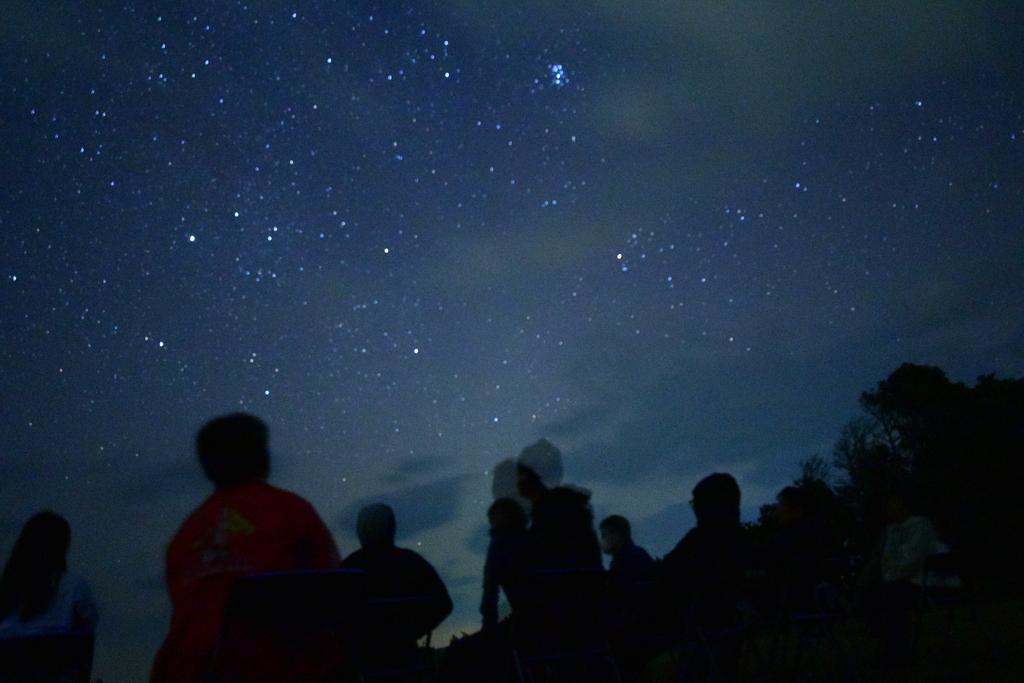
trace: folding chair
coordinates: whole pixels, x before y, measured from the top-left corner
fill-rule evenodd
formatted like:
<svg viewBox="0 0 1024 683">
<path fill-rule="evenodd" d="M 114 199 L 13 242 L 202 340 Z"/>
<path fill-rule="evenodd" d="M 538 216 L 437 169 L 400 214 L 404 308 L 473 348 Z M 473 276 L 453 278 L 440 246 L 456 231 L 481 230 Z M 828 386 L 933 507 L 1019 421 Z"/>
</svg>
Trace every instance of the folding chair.
<svg viewBox="0 0 1024 683">
<path fill-rule="evenodd" d="M 663 612 L 663 599 L 657 582 L 653 580 L 644 580 L 610 587 L 610 608 L 611 616 L 609 637 L 613 653 L 621 673 L 628 678 L 642 670 L 648 662 L 682 637 L 681 631 L 669 633 L 662 622 Z"/>
<path fill-rule="evenodd" d="M 314 683 L 337 676 L 352 656 L 353 644 L 356 640 L 356 627 L 362 620 L 366 607 L 366 573 L 352 568 L 322 571 L 280 572 L 253 575 L 237 579 L 231 589 L 212 666 L 205 680 L 209 683 L 258 680 L 262 681 Z"/>
<path fill-rule="evenodd" d="M 816 680 L 825 674 L 822 661 L 814 662 L 810 659 L 813 652 L 826 662 L 830 662 L 841 671 L 845 671 L 844 663 L 846 659 L 846 653 L 836 631 L 837 615 L 826 612 L 799 612 L 790 615 L 790 623 L 797 636 L 796 648 L 789 668 L 791 680 Z"/>
<path fill-rule="evenodd" d="M 705 626 L 698 620 L 696 610 L 692 610 L 692 620 L 690 640 L 698 644 L 701 652 L 707 661 L 708 681 L 725 682 L 736 680 L 744 661 L 752 658 L 756 667 L 764 664 L 764 658 L 755 640 L 759 627 L 763 626 L 763 620 L 752 604 L 741 598 L 737 603 L 734 619 L 729 623 Z"/>
<path fill-rule="evenodd" d="M 663 653 L 670 656 L 676 673 L 675 680 L 680 681 L 700 680 L 718 683 L 736 680 L 746 660 L 751 660 L 755 669 L 764 665 L 765 659 L 756 641 L 756 636 L 764 629 L 766 622 L 750 601 L 742 596 L 735 602 L 732 616 L 727 617 L 711 605 L 723 602 L 709 593 L 700 593 L 693 596 L 685 610 L 680 613 L 673 624 L 663 624 L 660 632 L 648 634 L 641 637 L 641 642 L 662 649 Z"/>
<path fill-rule="evenodd" d="M 49 680 L 66 680 L 78 683 L 89 683 L 93 661 L 94 637 L 91 633 L 48 633 L 37 635 L 0 639 L 0 680 L 4 683 L 30 683 Z"/>
<path fill-rule="evenodd" d="M 962 568 L 960 557 L 955 552 L 948 551 L 929 555 L 922 564 L 921 604 L 916 614 L 913 642 L 914 648 L 918 645 L 923 629 L 923 622 L 927 612 L 944 612 L 945 626 L 943 637 L 943 651 L 948 653 L 953 640 L 953 631 L 955 611 L 963 603 Z"/>
<path fill-rule="evenodd" d="M 763 660 L 769 667 L 784 673 L 786 680 L 805 680 L 817 678 L 822 672 L 813 668 L 816 664 L 831 663 L 842 669 L 846 653 L 836 627 L 841 618 L 839 589 L 836 579 L 840 573 L 841 562 L 838 558 L 810 554 L 796 556 L 790 560 L 783 576 L 784 583 L 774 600 L 769 592 L 763 594 L 764 603 L 771 614 L 764 622 L 761 630 L 767 642 L 767 655 Z M 818 655 L 818 662 L 811 659 L 814 654 Z"/>
<path fill-rule="evenodd" d="M 402 651 L 400 646 L 387 653 L 385 657 L 364 658 L 356 663 L 359 683 L 423 683 L 433 680 L 437 672 L 437 662 L 430 644 L 431 633 L 427 633 L 424 646 L 408 651 Z M 388 648 L 389 634 L 393 633 L 396 624 L 403 624 L 415 620 L 415 616 L 431 603 L 432 599 L 428 596 L 396 596 L 392 597 L 376 597 L 368 599 L 365 612 L 366 624 L 360 635 L 359 643 L 374 642 L 376 652 Z"/>
<path fill-rule="evenodd" d="M 513 615 L 513 663 L 518 683 L 621 683 L 621 677 L 614 657 L 609 646 L 605 618 L 605 597 L 608 576 L 601 568 L 552 568 L 529 572 L 524 581 L 521 604 Z"/>
</svg>

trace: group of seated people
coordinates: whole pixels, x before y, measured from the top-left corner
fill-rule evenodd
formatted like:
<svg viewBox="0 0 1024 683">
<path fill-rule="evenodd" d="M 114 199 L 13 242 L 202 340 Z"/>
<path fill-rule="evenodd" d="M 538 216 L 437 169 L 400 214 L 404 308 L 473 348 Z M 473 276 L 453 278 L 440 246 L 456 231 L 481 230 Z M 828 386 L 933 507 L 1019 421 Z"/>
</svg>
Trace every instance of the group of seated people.
<svg viewBox="0 0 1024 683">
<path fill-rule="evenodd" d="M 655 560 L 632 540 L 629 520 L 617 514 L 603 519 L 595 532 L 589 491 L 562 484 L 561 455 L 553 445 L 543 439 L 504 464 L 504 483 L 495 471 L 495 499 L 487 512 L 491 535 L 484 566 L 481 632 L 453 641 L 440 675 L 449 680 L 501 680 L 508 654 L 529 630 L 599 628 L 627 663 L 640 665 L 658 651 L 657 633 L 675 633 L 698 627 L 710 632 L 734 622 L 751 581 L 767 588 L 759 606 L 766 615 L 820 608 L 819 586 L 830 578 L 829 545 L 802 489 L 787 486 L 778 496 L 776 533 L 769 541 L 754 548 L 740 522 L 740 488 L 732 475 L 714 472 L 694 487 L 691 502 L 697 523 L 665 557 Z M 356 525 L 361 548 L 342 559 L 331 534 L 309 501 L 267 483 L 270 467 L 268 427 L 253 415 L 237 413 L 212 419 L 197 434 L 195 452 L 215 491 L 185 520 L 166 549 L 166 579 L 172 605 L 170 629 L 152 664 L 151 682 L 184 683 L 230 679 L 213 678 L 232 588 L 241 578 L 268 573 L 353 570 L 365 576 L 370 598 L 418 598 L 419 607 L 360 640 L 359 661 L 377 663 L 415 651 L 417 641 L 437 627 L 453 610 L 449 594 L 434 568 L 416 552 L 395 546 L 396 520 L 392 508 L 380 502 L 361 509 Z M 0 641 L 58 630 L 91 634 L 98 617 L 86 584 L 65 567 L 71 528 L 53 512 L 41 512 L 27 522 L 0 576 Z M 905 610 L 923 576 L 922 559 L 942 546 L 927 519 L 912 515 L 905 498 L 895 495 L 879 561 L 878 578 L 865 601 L 886 647 L 903 653 L 907 646 L 899 618 L 888 618 L 892 609 Z M 264 661 L 259 670 L 231 673 L 230 680 L 328 680 L 323 672 L 351 667 L 354 653 L 320 653 L 314 659 L 283 656 L 279 673 Z M 573 602 L 565 596 L 587 581 L 594 578 Z M 510 615 L 499 614 L 500 593 L 510 606 Z M 611 557 L 605 572 L 602 551 Z"/>
</svg>

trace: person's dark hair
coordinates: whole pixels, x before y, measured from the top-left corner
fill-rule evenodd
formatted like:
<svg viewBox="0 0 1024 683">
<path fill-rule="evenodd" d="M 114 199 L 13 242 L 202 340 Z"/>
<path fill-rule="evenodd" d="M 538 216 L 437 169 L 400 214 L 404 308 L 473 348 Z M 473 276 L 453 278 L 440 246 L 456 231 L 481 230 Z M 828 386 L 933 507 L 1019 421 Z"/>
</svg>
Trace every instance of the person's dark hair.
<svg viewBox="0 0 1024 683">
<path fill-rule="evenodd" d="M 495 465 L 492 472 L 492 495 L 495 500 L 503 497 L 514 496 L 517 492 L 517 479 L 518 473 L 516 460 L 513 458 L 506 458 Z"/>
<path fill-rule="evenodd" d="M 532 484 L 543 485 L 543 481 L 540 475 L 532 468 L 530 466 L 519 463 L 516 466 L 517 477 L 524 478 L 528 480 Z"/>
<path fill-rule="evenodd" d="M 267 478 L 270 467 L 270 459 L 268 447 L 269 431 L 265 423 L 254 415 L 243 413 L 234 413 L 212 419 L 199 430 L 196 437 L 196 451 L 201 465 L 207 477 L 217 488 Z"/>
<path fill-rule="evenodd" d="M 612 515 L 605 518 L 600 522 L 599 527 L 602 531 L 606 530 L 620 535 L 627 539 L 631 538 L 631 527 L 629 522 L 624 516 L 618 515 Z"/>
<path fill-rule="evenodd" d="M 545 487 L 550 488 L 557 486 L 561 483 L 563 475 L 562 455 L 559 449 L 549 441 L 543 438 L 524 448 L 517 458 L 518 472 L 527 471 L 535 475 Z"/>
<path fill-rule="evenodd" d="M 13 548 L 0 577 L 0 621 L 16 610 L 21 621 L 28 621 L 44 613 L 48 608 L 54 597 L 59 579 L 66 570 L 66 558 L 71 536 L 70 526 L 64 518 L 50 511 L 42 511 L 31 517 L 25 524 Z"/>
<path fill-rule="evenodd" d="M 810 514 L 814 506 L 814 501 L 810 491 L 803 487 L 790 485 L 783 488 L 777 495 L 777 500 L 795 508 L 800 510 L 803 514 Z"/>
<path fill-rule="evenodd" d="M 908 477 L 897 477 L 888 483 L 886 490 L 887 498 L 899 500 L 909 511 L 916 512 L 920 504 L 918 489 Z"/>
<path fill-rule="evenodd" d="M 362 548 L 376 548 L 393 546 L 397 528 L 395 514 L 391 507 L 383 503 L 373 503 L 363 507 L 357 515 L 357 534 Z"/>
<path fill-rule="evenodd" d="M 526 529 L 528 522 L 527 514 L 524 509 L 515 499 L 508 497 L 502 497 L 494 501 L 489 507 L 487 513 L 489 521 L 497 517 L 503 517 L 512 528 L 519 529 Z"/>
<path fill-rule="evenodd" d="M 699 526 L 734 526 L 739 524 L 740 490 L 737 481 L 728 473 L 713 473 L 700 481 L 694 488 L 692 492 L 694 510 Z"/>
</svg>

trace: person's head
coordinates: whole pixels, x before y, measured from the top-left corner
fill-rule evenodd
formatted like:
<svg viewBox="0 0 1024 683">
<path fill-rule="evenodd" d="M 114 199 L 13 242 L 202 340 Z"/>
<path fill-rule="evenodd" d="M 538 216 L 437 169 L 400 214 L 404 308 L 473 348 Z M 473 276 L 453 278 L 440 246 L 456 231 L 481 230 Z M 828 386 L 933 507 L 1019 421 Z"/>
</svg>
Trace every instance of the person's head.
<svg viewBox="0 0 1024 683">
<path fill-rule="evenodd" d="M 492 471 L 492 485 L 491 492 L 494 500 L 505 497 L 513 497 L 517 495 L 517 464 L 515 458 L 506 458 L 495 465 Z"/>
<path fill-rule="evenodd" d="M 624 517 L 620 515 L 611 515 L 602 520 L 599 525 L 602 549 L 606 554 L 613 555 L 628 545 L 631 541 L 631 529 L 629 521 Z"/>
<path fill-rule="evenodd" d="M 202 426 L 196 437 L 196 453 L 206 476 L 217 488 L 258 480 L 264 480 L 269 476 L 270 458 L 268 447 L 269 432 L 265 423 L 254 415 L 243 413 L 235 413 L 214 418 Z"/>
<path fill-rule="evenodd" d="M 692 503 L 698 526 L 737 526 L 739 522 L 740 490 L 736 480 L 728 473 L 714 473 L 699 481 L 692 491 Z"/>
<path fill-rule="evenodd" d="M 0 579 L 0 620 L 14 609 L 18 609 L 22 620 L 27 620 L 45 611 L 53 597 L 57 578 L 66 571 L 66 559 L 71 537 L 70 525 L 64 518 L 50 511 L 42 511 L 31 517 L 24 526 L 12 550 Z"/>
<path fill-rule="evenodd" d="M 370 549 L 393 546 L 395 541 L 396 529 L 396 521 L 394 513 L 391 507 L 383 503 L 374 503 L 361 508 L 357 520 L 357 535 L 361 546 L 365 549 Z"/>
<path fill-rule="evenodd" d="M 511 530 L 524 530 L 527 525 L 527 516 L 521 505 L 514 499 L 507 497 L 496 499 L 487 510 L 489 523 L 492 529 Z"/>
<path fill-rule="evenodd" d="M 914 514 L 917 507 L 916 492 L 910 483 L 905 481 L 898 481 L 890 484 L 886 493 L 885 504 L 886 520 L 891 523 L 899 523 L 904 521 Z"/>
<path fill-rule="evenodd" d="M 808 516 L 812 508 L 809 492 L 804 488 L 796 486 L 786 486 L 776 496 L 777 504 L 775 513 L 778 522 L 784 526 L 794 523 Z"/>
<path fill-rule="evenodd" d="M 521 496 L 535 503 L 549 488 L 556 487 L 561 483 L 563 472 L 561 454 L 558 448 L 544 438 L 523 449 L 517 460 L 517 488 Z"/>
</svg>

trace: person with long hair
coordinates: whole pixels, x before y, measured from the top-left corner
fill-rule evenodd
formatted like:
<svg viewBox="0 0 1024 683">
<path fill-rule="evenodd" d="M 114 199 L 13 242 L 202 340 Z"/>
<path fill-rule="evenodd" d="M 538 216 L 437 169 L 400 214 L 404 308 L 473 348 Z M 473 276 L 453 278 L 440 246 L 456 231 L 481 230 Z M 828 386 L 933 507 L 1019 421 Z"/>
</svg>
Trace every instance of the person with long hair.
<svg viewBox="0 0 1024 683">
<path fill-rule="evenodd" d="M 6 562 L 0 581 L 0 638 L 13 638 L 37 635 L 72 633 L 90 635 L 94 632 L 97 619 L 97 611 L 88 585 L 80 576 L 67 570 L 67 554 L 71 537 L 70 525 L 64 518 L 50 511 L 42 511 L 31 517 L 24 526 Z"/>
</svg>

